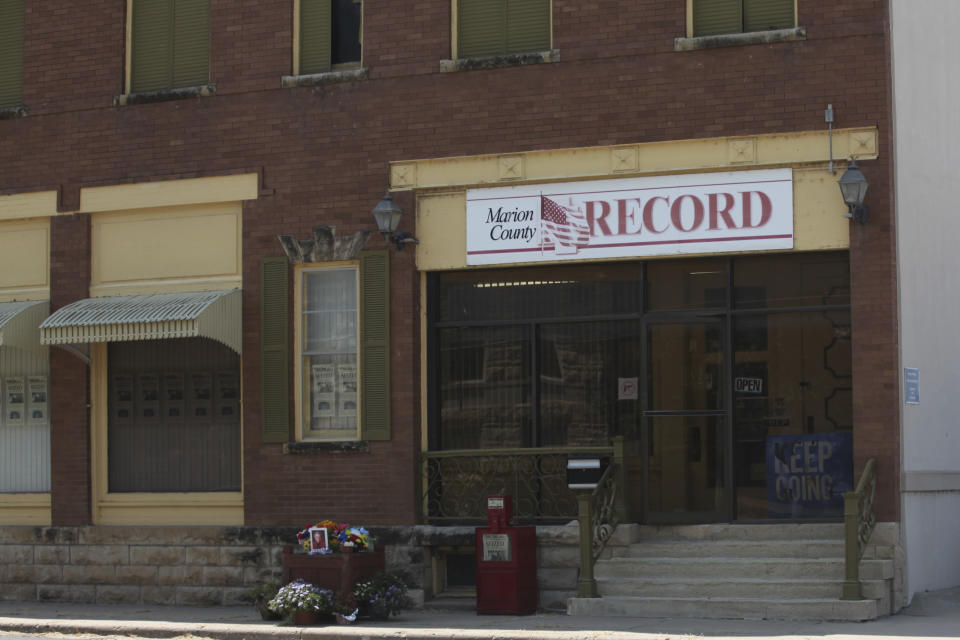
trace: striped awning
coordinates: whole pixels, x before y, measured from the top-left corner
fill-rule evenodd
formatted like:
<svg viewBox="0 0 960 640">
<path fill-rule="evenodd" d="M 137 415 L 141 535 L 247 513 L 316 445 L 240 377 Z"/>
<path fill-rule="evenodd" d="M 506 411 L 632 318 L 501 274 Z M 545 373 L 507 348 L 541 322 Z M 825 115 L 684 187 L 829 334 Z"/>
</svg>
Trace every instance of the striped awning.
<svg viewBox="0 0 960 640">
<path fill-rule="evenodd" d="M 213 338 L 241 354 L 242 332 L 241 290 L 236 290 L 89 298 L 72 303 L 51 314 L 40 326 L 40 343 L 47 345 L 56 345 L 198 337 Z"/>
<path fill-rule="evenodd" d="M 49 303 L 46 299 L 41 301 L 7 302 L 0 303 L 0 346 L 8 346 L 31 350 L 39 349 L 40 345 L 38 328 L 40 324 L 49 314 Z"/>
</svg>

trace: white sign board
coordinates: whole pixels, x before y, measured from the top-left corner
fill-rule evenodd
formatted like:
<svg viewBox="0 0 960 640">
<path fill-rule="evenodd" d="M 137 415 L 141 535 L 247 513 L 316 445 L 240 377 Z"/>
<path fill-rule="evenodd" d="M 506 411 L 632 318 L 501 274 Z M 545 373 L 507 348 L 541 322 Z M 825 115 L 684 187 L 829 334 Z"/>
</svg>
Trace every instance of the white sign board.
<svg viewBox="0 0 960 640">
<path fill-rule="evenodd" d="M 467 264 L 472 265 L 702 253 L 735 252 L 793 248 L 793 208 L 792 169 L 765 170 L 633 178 L 569 183 L 557 183 L 467 190 L 466 210 Z"/>
</svg>

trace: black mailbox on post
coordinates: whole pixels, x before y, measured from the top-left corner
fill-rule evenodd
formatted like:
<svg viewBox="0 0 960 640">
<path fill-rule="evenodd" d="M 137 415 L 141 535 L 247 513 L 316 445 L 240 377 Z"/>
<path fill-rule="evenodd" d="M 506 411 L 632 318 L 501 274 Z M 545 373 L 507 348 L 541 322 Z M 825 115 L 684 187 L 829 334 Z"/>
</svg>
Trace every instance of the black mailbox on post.
<svg viewBox="0 0 960 640">
<path fill-rule="evenodd" d="M 585 457 L 569 457 L 567 463 L 567 480 L 568 488 L 575 490 L 591 490 L 596 488 L 606 468 L 609 464 L 609 457 Z"/>
</svg>

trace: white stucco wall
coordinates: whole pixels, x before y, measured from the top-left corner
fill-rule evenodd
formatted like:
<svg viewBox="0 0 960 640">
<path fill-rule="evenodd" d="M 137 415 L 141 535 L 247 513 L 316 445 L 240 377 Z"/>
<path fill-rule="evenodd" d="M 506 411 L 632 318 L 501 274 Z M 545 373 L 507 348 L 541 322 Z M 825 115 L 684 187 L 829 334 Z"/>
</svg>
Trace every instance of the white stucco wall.
<svg viewBox="0 0 960 640">
<path fill-rule="evenodd" d="M 906 595 L 960 584 L 960 198 L 957 194 L 960 178 L 960 88 L 957 71 L 960 66 L 960 3 L 956 0 L 891 0 L 897 245 L 899 282 L 901 367 L 919 368 L 920 404 L 902 405 L 903 518 L 907 568 Z"/>
</svg>

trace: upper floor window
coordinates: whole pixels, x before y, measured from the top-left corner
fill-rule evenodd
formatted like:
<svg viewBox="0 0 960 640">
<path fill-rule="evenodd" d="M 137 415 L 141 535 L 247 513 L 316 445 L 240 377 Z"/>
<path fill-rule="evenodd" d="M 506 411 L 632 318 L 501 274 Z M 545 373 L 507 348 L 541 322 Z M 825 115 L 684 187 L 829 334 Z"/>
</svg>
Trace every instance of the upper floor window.
<svg viewBox="0 0 960 640">
<path fill-rule="evenodd" d="M 688 0 L 692 7 L 693 37 L 785 29 L 796 27 L 795 0 Z"/>
<path fill-rule="evenodd" d="M 24 35 L 24 0 L 0 0 L 0 108 L 19 106 L 22 102 L 23 45 Z"/>
<path fill-rule="evenodd" d="M 131 54 L 129 92 L 134 93 L 200 86 L 209 83 L 210 19 L 209 0 L 131 0 L 130 43 Z"/>
<path fill-rule="evenodd" d="M 358 66 L 361 60 L 362 0 L 296 0 L 295 8 L 297 41 L 295 52 L 294 75 L 301 75 L 327 72 L 338 66 Z"/>
<path fill-rule="evenodd" d="M 551 45 L 551 0 L 456 0 L 456 15 L 457 57 L 464 58 L 528 53 L 549 50 Z"/>
</svg>

